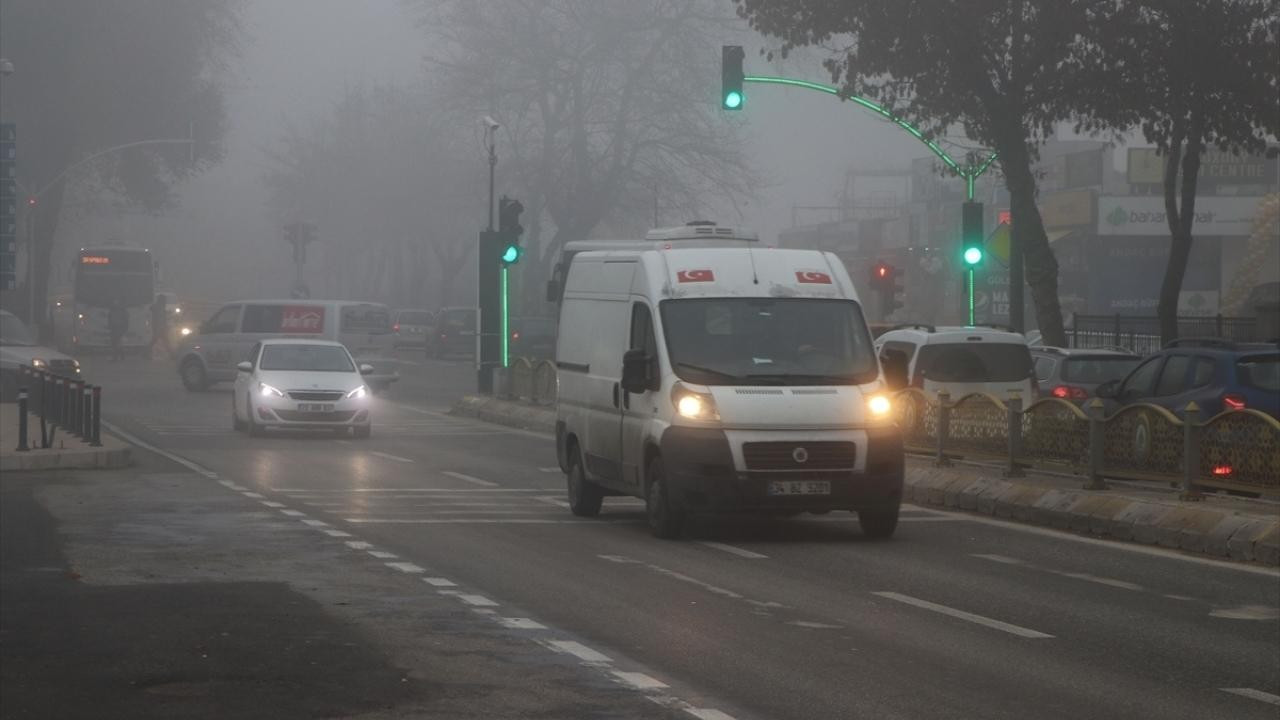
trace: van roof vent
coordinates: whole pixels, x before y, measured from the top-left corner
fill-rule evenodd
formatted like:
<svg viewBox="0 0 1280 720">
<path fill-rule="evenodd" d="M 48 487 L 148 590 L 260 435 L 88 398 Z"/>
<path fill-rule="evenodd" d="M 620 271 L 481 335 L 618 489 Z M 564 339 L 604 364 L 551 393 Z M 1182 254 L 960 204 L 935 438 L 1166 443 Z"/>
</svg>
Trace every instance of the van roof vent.
<svg viewBox="0 0 1280 720">
<path fill-rule="evenodd" d="M 691 225 L 684 226 L 652 229 L 646 235 L 646 240 L 664 242 L 668 241 L 712 239 L 758 242 L 760 237 L 754 230 L 708 224 Z"/>
</svg>

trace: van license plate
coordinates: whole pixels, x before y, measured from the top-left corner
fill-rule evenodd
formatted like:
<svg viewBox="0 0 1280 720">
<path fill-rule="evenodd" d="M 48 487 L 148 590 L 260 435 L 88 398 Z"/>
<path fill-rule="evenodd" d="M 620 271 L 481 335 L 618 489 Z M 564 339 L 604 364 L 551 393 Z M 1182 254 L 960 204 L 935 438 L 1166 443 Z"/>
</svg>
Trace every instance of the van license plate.
<svg viewBox="0 0 1280 720">
<path fill-rule="evenodd" d="M 830 481 L 770 481 L 767 490 L 768 495 L 772 496 L 789 495 L 831 495 Z"/>
<path fill-rule="evenodd" d="M 298 411 L 303 412 L 332 412 L 334 409 L 334 404 L 330 403 L 300 403 L 298 406 Z"/>
</svg>

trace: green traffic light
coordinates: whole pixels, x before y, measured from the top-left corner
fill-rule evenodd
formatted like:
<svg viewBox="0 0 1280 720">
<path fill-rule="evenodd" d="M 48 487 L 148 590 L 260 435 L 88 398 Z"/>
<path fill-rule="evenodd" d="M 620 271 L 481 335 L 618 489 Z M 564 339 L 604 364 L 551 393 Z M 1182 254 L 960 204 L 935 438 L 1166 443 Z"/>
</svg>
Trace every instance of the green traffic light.
<svg viewBox="0 0 1280 720">
<path fill-rule="evenodd" d="M 501 261 L 507 264 L 514 264 L 520 257 L 521 253 L 521 249 L 518 245 L 512 244 L 508 244 L 501 255 Z"/>
<path fill-rule="evenodd" d="M 968 265 L 977 265 L 982 261 L 983 255 L 982 249 L 977 247 L 969 247 L 964 250 L 963 256 L 964 262 Z"/>
<path fill-rule="evenodd" d="M 735 91 L 729 91 L 724 98 L 724 107 L 728 109 L 737 109 L 741 107 L 743 103 L 743 97 L 742 93 Z"/>
</svg>

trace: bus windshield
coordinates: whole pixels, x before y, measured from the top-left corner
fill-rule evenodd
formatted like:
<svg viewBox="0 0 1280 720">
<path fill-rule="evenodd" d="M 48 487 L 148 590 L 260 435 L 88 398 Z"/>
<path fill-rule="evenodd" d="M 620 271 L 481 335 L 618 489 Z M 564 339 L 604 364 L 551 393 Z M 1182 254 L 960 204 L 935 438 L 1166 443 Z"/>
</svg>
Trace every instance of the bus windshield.
<svg viewBox="0 0 1280 720">
<path fill-rule="evenodd" d="M 75 302 L 86 305 L 108 307 L 118 302 L 128 307 L 149 305 L 154 299 L 154 270 L 151 254 L 138 250 L 102 249 L 82 251 L 78 259 L 75 276 Z"/>
</svg>

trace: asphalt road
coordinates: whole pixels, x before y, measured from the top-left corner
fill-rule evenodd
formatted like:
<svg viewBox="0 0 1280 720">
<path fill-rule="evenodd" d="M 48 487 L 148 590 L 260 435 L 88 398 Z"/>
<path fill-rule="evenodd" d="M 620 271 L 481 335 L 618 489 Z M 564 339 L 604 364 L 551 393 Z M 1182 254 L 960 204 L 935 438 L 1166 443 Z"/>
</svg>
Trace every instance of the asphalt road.
<svg viewBox="0 0 1280 720">
<path fill-rule="evenodd" d="M 580 661 L 580 672 L 601 677 L 677 711 L 706 718 L 1268 718 L 1280 717 L 1280 575 L 1273 571 L 1106 542 L 974 516 L 908 507 L 892 541 L 866 541 L 850 513 L 779 520 L 732 518 L 696 522 L 684 542 L 663 542 L 648 536 L 637 500 L 609 498 L 599 520 L 580 520 L 569 514 L 550 438 L 447 416 L 443 411 L 475 382 L 468 363 L 416 360 L 401 383 L 376 401 L 372 440 L 292 435 L 250 439 L 231 430 L 229 390 L 187 394 L 170 368 L 157 363 L 89 361 L 87 375 L 106 386 L 107 417 L 114 426 L 233 492 L 317 531 L 294 542 L 300 554 L 314 544 L 333 545 L 394 570 L 392 581 L 455 600 L 551 658 Z"/>
</svg>

